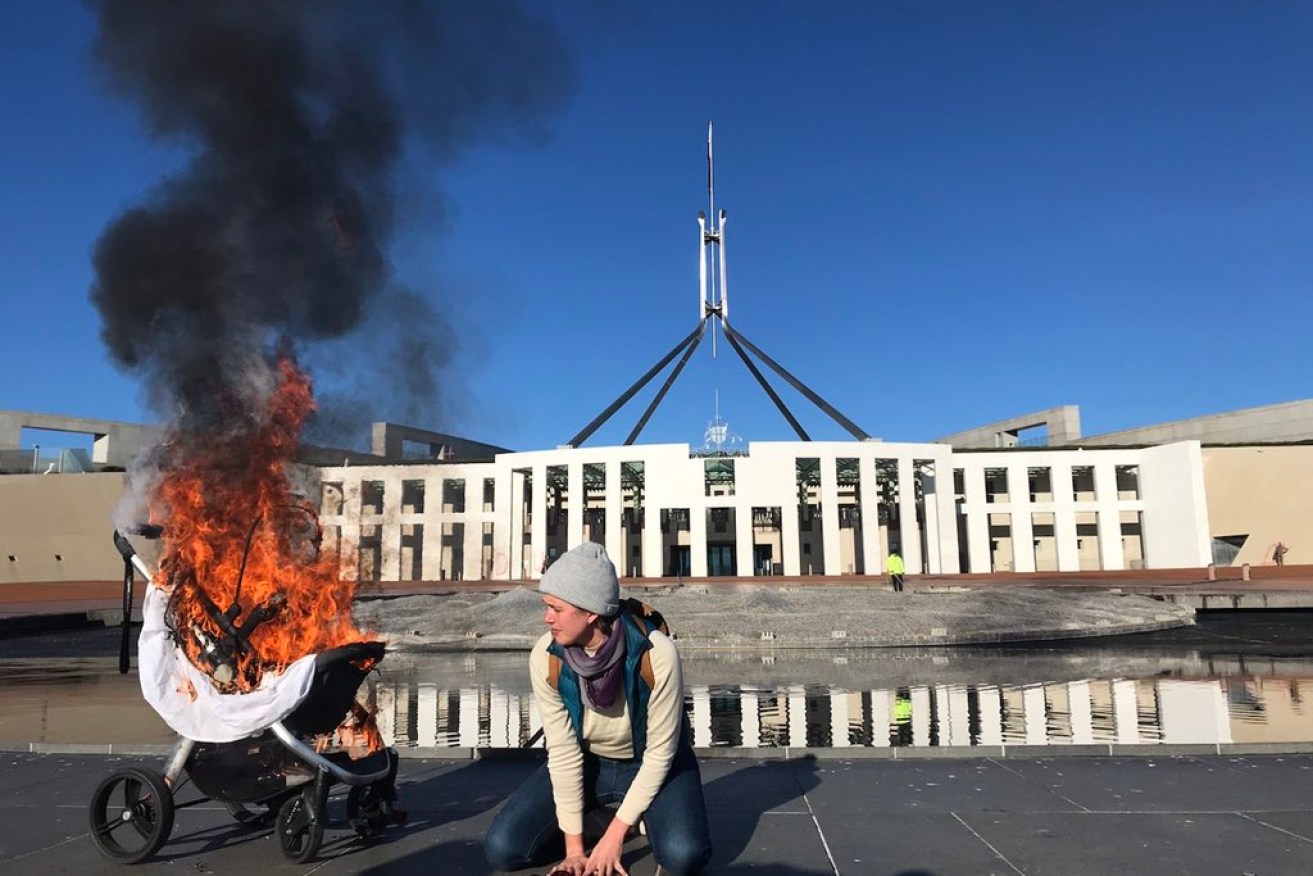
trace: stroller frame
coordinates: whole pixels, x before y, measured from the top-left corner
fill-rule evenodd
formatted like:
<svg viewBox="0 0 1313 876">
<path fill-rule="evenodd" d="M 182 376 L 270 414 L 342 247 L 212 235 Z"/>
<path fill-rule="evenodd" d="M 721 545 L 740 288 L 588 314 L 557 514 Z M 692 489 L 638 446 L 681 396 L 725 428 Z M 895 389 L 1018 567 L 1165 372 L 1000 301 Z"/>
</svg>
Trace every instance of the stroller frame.
<svg viewBox="0 0 1313 876">
<path fill-rule="evenodd" d="M 163 771 L 137 766 L 119 769 L 103 780 L 92 795 L 89 812 L 92 841 L 104 856 L 121 864 L 137 864 L 153 856 L 169 838 L 177 810 L 213 800 L 223 803 L 239 823 L 254 827 L 273 822 L 283 855 L 301 864 L 314 858 L 322 843 L 329 793 L 334 783 L 348 784 L 347 813 L 349 825 L 364 839 L 372 840 L 390 825 L 404 823 L 405 814 L 393 807 L 398 759 L 395 749 L 383 748 L 353 762 L 345 753 L 319 754 L 301 736 L 332 732 L 348 711 L 369 669 L 386 652 L 382 642 L 358 642 L 316 654 L 311 689 L 288 715 L 238 741 L 209 743 L 181 736 L 167 757 Z M 126 561 L 150 580 L 152 573 L 125 538 L 116 532 L 114 541 Z M 203 795 L 181 804 L 175 796 L 190 780 Z M 245 808 L 247 803 L 269 807 L 265 814 Z"/>
<path fill-rule="evenodd" d="M 128 767 L 114 772 L 101 783 L 92 796 L 89 810 L 92 838 L 99 851 L 109 859 L 126 864 L 140 863 L 155 854 L 169 838 L 176 811 L 213 800 L 224 803 L 237 822 L 257 828 L 272 819 L 283 855 L 301 864 L 314 858 L 322 843 L 330 790 L 337 782 L 351 787 L 346 804 L 349 825 L 364 839 L 375 839 L 388 825 L 404 823 L 404 815 L 393 808 L 398 757 L 393 749 L 384 749 L 361 760 L 356 768 L 316 752 L 279 720 L 267 730 L 296 761 L 313 769 L 313 776 L 256 800 L 240 800 L 224 794 L 207 794 L 183 803 L 176 802 L 175 794 L 186 786 L 202 744 L 187 738 L 180 738 L 167 757 L 163 772 L 143 767 Z M 245 802 L 269 807 L 263 815 L 245 808 Z M 226 746 L 241 746 L 241 742 L 211 745 L 210 750 Z"/>
</svg>

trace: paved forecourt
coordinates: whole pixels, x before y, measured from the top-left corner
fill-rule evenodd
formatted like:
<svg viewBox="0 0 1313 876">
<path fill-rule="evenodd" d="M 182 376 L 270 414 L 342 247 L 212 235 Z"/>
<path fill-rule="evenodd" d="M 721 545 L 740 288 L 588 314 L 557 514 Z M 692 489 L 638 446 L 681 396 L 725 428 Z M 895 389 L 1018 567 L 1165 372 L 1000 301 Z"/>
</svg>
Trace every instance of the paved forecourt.
<svg viewBox="0 0 1313 876">
<path fill-rule="evenodd" d="M 716 852 L 707 873 L 715 874 L 961 876 L 1005 874 L 1081 876 L 1119 872 L 1206 875 L 1313 873 L 1313 755 L 1166 756 L 855 759 L 802 757 L 794 759 L 704 758 L 703 775 Z M 408 759 L 402 761 L 399 793 L 411 820 L 368 846 L 341 824 L 330 825 L 319 858 L 303 866 L 285 860 L 268 828 L 245 829 L 215 802 L 180 810 L 170 839 L 157 858 L 135 868 L 142 873 L 218 873 L 285 872 L 328 874 L 488 874 L 480 840 L 500 803 L 538 765 L 534 757 L 514 756 L 474 760 Z M 4 753 L 0 781 L 0 868 L 5 872 L 102 874 L 130 872 L 100 857 L 88 836 L 87 803 L 97 783 L 117 768 L 139 763 L 158 768 L 163 759 L 57 754 Z M 625 862 L 634 876 L 657 873 L 645 840 L 637 837 L 628 844 Z M 340 823 L 345 808 L 340 792 L 330 804 L 330 815 Z M 195 790 L 183 789 L 179 801 L 191 800 Z"/>
</svg>

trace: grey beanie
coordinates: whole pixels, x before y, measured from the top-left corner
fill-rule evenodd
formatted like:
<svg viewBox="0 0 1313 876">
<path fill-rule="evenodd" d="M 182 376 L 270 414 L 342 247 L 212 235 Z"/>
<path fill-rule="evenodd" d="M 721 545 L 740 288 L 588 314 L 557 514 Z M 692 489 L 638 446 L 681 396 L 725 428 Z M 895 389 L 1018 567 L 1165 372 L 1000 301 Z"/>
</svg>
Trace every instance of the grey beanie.
<svg viewBox="0 0 1313 876">
<path fill-rule="evenodd" d="M 619 586 L 615 568 L 602 545 L 588 540 L 562 555 L 550 565 L 541 578 L 538 588 L 540 593 L 554 596 L 589 612 L 608 617 L 615 615 L 619 608 Z"/>
</svg>

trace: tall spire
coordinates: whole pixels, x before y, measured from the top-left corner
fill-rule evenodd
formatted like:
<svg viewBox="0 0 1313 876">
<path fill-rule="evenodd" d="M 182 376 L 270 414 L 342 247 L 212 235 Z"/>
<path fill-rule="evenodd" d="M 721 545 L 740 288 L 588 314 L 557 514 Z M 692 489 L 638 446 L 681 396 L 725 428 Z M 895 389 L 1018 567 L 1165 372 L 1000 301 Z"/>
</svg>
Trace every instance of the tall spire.
<svg viewBox="0 0 1313 876">
<path fill-rule="evenodd" d="M 578 447 L 657 375 L 678 358 L 677 362 L 624 442 L 627 446 L 634 442 L 681 372 L 700 343 L 709 323 L 713 334 L 713 357 L 717 324 L 731 347 L 801 440 L 807 441 L 811 439 L 749 355 L 751 353 L 858 440 L 869 440 L 868 435 L 731 326 L 729 319 L 725 246 L 726 211 L 715 207 L 714 176 L 713 126 L 709 122 L 707 132 L 707 166 L 708 212 L 699 211 L 699 299 L 698 322 L 692 331 L 593 420 L 571 439 L 567 446 Z M 716 402 L 716 417 L 708 434 L 719 435 L 722 442 L 726 441 L 724 422 L 719 418 L 718 392 Z"/>
<path fill-rule="evenodd" d="M 723 321 L 728 316 L 727 293 L 727 283 L 724 230 L 727 217 L 726 211 L 722 209 L 717 213 L 715 208 L 713 126 L 709 121 L 707 135 L 708 213 L 698 213 L 699 235 L 699 259 L 700 287 L 699 320 L 716 315 Z M 713 318 L 712 335 L 714 358 L 716 351 L 715 320 Z"/>
</svg>

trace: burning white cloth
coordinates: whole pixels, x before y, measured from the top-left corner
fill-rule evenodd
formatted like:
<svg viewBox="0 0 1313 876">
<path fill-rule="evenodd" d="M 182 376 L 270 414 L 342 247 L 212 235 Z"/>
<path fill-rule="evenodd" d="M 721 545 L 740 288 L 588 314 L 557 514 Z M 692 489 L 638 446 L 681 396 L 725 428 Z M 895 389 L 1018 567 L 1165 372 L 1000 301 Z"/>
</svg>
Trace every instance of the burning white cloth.
<svg viewBox="0 0 1313 876">
<path fill-rule="evenodd" d="M 308 655 L 294 662 L 281 674 L 266 672 L 258 689 L 249 693 L 225 695 L 214 688 L 209 677 L 193 665 L 175 644 L 165 620 L 168 595 L 153 584 L 147 584 L 143 605 L 143 621 L 138 646 L 139 685 L 146 700 L 169 726 L 183 737 L 200 742 L 231 742 L 260 733 L 295 710 L 309 693 L 314 675 L 314 655 Z"/>
</svg>

